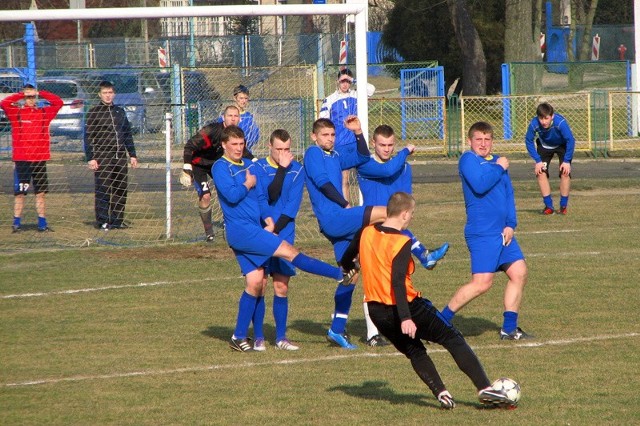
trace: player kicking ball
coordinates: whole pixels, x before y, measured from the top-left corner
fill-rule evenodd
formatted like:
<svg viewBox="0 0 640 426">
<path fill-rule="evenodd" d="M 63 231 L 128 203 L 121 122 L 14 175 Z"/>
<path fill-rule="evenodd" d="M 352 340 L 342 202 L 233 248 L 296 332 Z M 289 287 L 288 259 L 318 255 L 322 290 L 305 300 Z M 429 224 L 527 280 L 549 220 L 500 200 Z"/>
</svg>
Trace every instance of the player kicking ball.
<svg viewBox="0 0 640 426">
<path fill-rule="evenodd" d="M 439 401 L 443 409 L 453 409 L 457 404 L 446 388 L 422 341 L 429 341 L 440 344 L 451 354 L 459 368 L 470 378 L 478 391 L 478 397 L 483 406 L 507 408 L 513 406 L 504 390 L 494 390 L 479 360 L 462 335 L 453 325 L 445 321 L 435 307 L 413 286 L 412 277 L 415 267 L 411 251 L 411 239 L 402 232 L 409 226 L 415 211 L 415 201 L 409 193 L 397 192 L 391 196 L 387 205 L 387 217 L 382 223 L 366 226 L 353 240 L 342 259 L 342 267 L 355 268 L 355 258 L 359 258 L 365 300 L 368 304 L 371 319 L 382 335 L 409 359 L 414 370 Z"/>
</svg>

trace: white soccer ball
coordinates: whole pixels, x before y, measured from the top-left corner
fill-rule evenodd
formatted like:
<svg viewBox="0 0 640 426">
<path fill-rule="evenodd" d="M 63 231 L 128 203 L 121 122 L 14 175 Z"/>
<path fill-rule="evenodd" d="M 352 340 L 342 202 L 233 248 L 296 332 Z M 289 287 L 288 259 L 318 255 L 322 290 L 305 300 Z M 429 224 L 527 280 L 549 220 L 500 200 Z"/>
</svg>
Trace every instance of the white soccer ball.
<svg viewBox="0 0 640 426">
<path fill-rule="evenodd" d="M 520 386 L 517 382 L 512 379 L 508 378 L 501 378 L 493 382 L 492 387 L 495 390 L 500 390 L 504 391 L 513 405 L 516 406 L 521 398 L 521 390 Z"/>
</svg>

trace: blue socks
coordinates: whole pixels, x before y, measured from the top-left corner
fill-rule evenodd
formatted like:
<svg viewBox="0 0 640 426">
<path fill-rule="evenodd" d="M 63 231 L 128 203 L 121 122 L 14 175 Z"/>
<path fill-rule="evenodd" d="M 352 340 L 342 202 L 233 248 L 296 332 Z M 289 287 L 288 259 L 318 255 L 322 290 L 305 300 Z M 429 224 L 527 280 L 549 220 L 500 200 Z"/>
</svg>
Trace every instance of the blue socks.
<svg viewBox="0 0 640 426">
<path fill-rule="evenodd" d="M 503 314 L 504 319 L 503 322 L 503 327 L 504 332 L 509 333 L 513 332 L 517 327 L 518 318 L 518 314 L 517 312 L 509 311 L 505 311 Z"/>
<path fill-rule="evenodd" d="M 297 268 L 303 271 L 316 275 L 318 275 L 334 279 L 338 281 L 342 280 L 342 273 L 341 269 L 319 260 L 308 256 L 301 252 L 292 260 L 292 264 Z"/>
<path fill-rule="evenodd" d="M 553 209 L 553 201 L 551 195 L 547 195 L 549 196 L 544 196 L 543 199 L 545 206 L 550 208 Z"/>
<path fill-rule="evenodd" d="M 288 297 L 281 297 L 274 295 L 273 300 L 273 314 L 275 323 L 276 335 L 276 343 L 286 338 L 287 323 L 288 311 Z"/>
<path fill-rule="evenodd" d="M 442 310 L 441 315 L 444 320 L 450 324 L 451 324 L 452 320 L 455 315 L 455 312 L 451 311 L 447 304 L 447 306 Z"/>
<path fill-rule="evenodd" d="M 264 332 L 263 328 L 266 308 L 265 303 L 264 296 L 260 296 L 256 298 L 256 303 L 252 319 L 255 339 L 261 338 L 264 339 Z"/>
<path fill-rule="evenodd" d="M 47 228 L 47 221 L 45 217 L 38 217 L 38 228 L 41 229 Z"/>
<path fill-rule="evenodd" d="M 560 201 L 560 207 L 567 207 L 568 203 L 569 196 L 561 196 Z"/>
<path fill-rule="evenodd" d="M 247 293 L 243 292 L 239 302 L 239 307 L 236 326 L 234 333 L 234 337 L 237 339 L 243 339 L 247 337 L 248 329 L 254 314 L 256 307 L 257 300 L 258 298 Z"/>
<path fill-rule="evenodd" d="M 344 333 L 352 301 L 353 293 L 355 289 L 355 284 L 345 285 L 339 284 L 336 289 L 334 297 L 335 309 L 331 326 L 331 330 L 336 333 Z"/>
<path fill-rule="evenodd" d="M 21 218 L 19 217 L 14 217 L 13 220 L 13 226 L 21 227 Z"/>
<path fill-rule="evenodd" d="M 424 246 L 410 230 L 406 229 L 400 232 L 405 235 L 411 239 L 411 250 L 412 254 L 422 261 L 423 257 L 427 251 L 426 247 Z"/>
</svg>

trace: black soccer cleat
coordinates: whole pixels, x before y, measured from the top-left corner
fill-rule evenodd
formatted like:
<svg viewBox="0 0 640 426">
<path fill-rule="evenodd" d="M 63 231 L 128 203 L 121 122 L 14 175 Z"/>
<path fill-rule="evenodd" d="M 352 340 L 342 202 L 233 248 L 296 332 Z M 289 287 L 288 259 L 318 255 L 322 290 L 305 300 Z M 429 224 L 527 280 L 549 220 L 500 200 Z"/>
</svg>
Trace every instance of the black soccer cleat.
<svg viewBox="0 0 640 426">
<path fill-rule="evenodd" d="M 500 340 L 519 340 L 530 339 L 534 338 L 534 336 L 525 332 L 519 327 L 518 327 L 513 331 L 507 334 L 502 328 L 500 331 Z"/>
<path fill-rule="evenodd" d="M 230 348 L 236 351 L 243 352 L 253 352 L 254 350 L 253 346 L 251 343 L 251 338 L 236 339 L 232 337 L 230 340 L 229 344 Z"/>
<path fill-rule="evenodd" d="M 443 409 L 450 410 L 456 407 L 456 404 L 453 398 L 450 393 L 446 390 L 443 390 L 437 397 L 438 401 L 440 402 L 442 410 Z"/>
</svg>

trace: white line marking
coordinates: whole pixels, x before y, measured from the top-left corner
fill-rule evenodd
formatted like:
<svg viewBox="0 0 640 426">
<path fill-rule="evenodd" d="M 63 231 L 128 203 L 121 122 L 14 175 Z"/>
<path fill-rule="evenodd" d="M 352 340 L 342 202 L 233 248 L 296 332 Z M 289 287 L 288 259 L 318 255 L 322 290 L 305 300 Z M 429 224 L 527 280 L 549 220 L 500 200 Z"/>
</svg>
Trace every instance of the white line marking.
<svg viewBox="0 0 640 426">
<path fill-rule="evenodd" d="M 71 294 L 85 293 L 116 289 L 149 287 L 166 285 L 185 284 L 197 282 L 210 281 L 225 280 L 240 279 L 243 277 L 221 277 L 217 278 L 206 278 L 178 281 L 160 281 L 156 282 L 121 285 L 116 285 L 100 287 L 64 290 L 48 292 L 28 293 L 4 295 L 0 297 L 0 299 L 8 299 L 19 298 L 36 297 Z"/>
<path fill-rule="evenodd" d="M 201 372 L 241 368 L 280 365 L 292 365 L 323 361 L 330 361 L 357 358 L 404 356 L 398 352 L 390 353 L 356 353 L 350 352 L 349 354 L 328 356 L 320 358 L 289 359 L 285 360 L 265 362 L 243 362 L 232 364 L 213 365 L 188 367 L 164 370 L 149 370 L 97 375 L 81 375 L 62 378 L 46 379 L 38 379 L 22 382 L 4 383 L 1 387 L 21 387 L 37 385 L 51 384 L 97 380 L 106 380 L 131 377 L 138 377 Z M 534 348 L 546 346 L 561 346 L 579 343 L 639 337 L 640 333 L 631 332 L 623 334 L 594 336 L 588 337 L 579 337 L 571 339 L 553 340 L 533 342 L 512 342 L 473 347 L 474 350 L 504 349 L 510 346 L 514 348 Z M 429 348 L 430 353 L 447 352 L 442 348 L 434 349 Z"/>
</svg>

